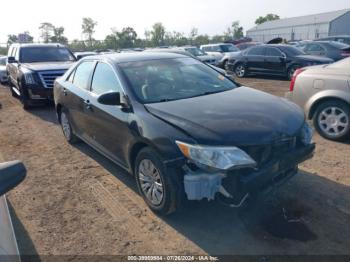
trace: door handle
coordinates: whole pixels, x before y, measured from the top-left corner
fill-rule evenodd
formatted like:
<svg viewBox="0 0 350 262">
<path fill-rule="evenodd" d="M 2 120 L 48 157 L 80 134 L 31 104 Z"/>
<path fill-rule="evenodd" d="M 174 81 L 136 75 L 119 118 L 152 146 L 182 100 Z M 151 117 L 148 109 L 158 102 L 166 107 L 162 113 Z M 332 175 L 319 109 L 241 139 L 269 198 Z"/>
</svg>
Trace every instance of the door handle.
<svg viewBox="0 0 350 262">
<path fill-rule="evenodd" d="M 89 100 L 84 100 L 85 108 L 89 110 L 91 110 L 91 105 Z"/>
</svg>

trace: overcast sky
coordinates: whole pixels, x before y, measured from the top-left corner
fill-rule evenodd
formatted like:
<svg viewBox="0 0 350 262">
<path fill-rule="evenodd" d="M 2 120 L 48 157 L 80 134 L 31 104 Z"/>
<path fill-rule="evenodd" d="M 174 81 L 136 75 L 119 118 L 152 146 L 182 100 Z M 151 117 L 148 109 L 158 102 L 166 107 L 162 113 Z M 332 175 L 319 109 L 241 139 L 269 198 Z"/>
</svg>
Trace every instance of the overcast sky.
<svg viewBox="0 0 350 262">
<path fill-rule="evenodd" d="M 65 35 L 70 39 L 81 39 L 81 22 L 83 17 L 90 17 L 99 23 L 96 29 L 95 39 L 102 39 L 111 32 L 111 28 L 121 29 L 127 26 L 133 27 L 142 38 L 146 29 L 150 29 L 155 22 L 162 22 L 169 31 L 176 30 L 188 34 L 191 28 L 195 27 L 199 28 L 199 33 L 213 35 L 222 33 L 232 21 L 239 20 L 245 31 L 254 26 L 254 22 L 257 17 L 269 13 L 276 13 L 283 18 L 332 11 L 341 9 L 350 8 L 350 0 L 228 0 L 96 0 L 92 1 L 72 0 L 18 0 L 14 1 L 8 0 L 2 0 L 0 19 L 0 43 L 6 43 L 8 34 L 17 34 L 24 31 L 29 31 L 38 41 L 39 33 L 39 26 L 41 22 L 50 22 L 56 26 L 65 26 Z"/>
</svg>

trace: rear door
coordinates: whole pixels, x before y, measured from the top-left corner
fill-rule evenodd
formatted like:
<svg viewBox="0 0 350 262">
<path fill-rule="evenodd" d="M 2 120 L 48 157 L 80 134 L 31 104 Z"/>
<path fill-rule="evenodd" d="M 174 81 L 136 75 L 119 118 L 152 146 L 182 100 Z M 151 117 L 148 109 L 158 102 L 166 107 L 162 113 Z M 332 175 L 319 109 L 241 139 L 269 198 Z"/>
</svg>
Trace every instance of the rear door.
<svg viewBox="0 0 350 262">
<path fill-rule="evenodd" d="M 265 72 L 267 71 L 265 63 L 265 52 L 266 48 L 265 47 L 257 46 L 258 47 L 253 47 L 247 51 L 246 58 L 246 65 L 248 70 L 252 72 Z"/>
<path fill-rule="evenodd" d="M 77 135 L 87 140 L 91 140 L 91 132 L 86 113 L 86 109 L 89 105 L 89 90 L 91 82 L 92 75 L 96 62 L 94 61 L 85 61 L 80 64 L 77 67 L 71 74 L 65 83 L 66 87 L 62 88 L 63 96 L 65 100 L 64 104 L 68 107 L 69 115 L 73 128 Z"/>
<path fill-rule="evenodd" d="M 130 141 L 131 135 L 128 126 L 128 120 L 129 112 L 120 106 L 102 105 L 97 100 L 100 95 L 110 92 L 118 92 L 122 95 L 124 93 L 118 76 L 115 70 L 111 65 L 104 62 L 98 62 L 95 69 L 92 80 L 89 99 L 91 106 L 89 110 L 85 108 L 88 119 L 93 141 L 92 142 L 95 147 L 120 164 L 126 167 L 127 162 L 125 156 L 127 145 L 127 141 Z"/>
</svg>

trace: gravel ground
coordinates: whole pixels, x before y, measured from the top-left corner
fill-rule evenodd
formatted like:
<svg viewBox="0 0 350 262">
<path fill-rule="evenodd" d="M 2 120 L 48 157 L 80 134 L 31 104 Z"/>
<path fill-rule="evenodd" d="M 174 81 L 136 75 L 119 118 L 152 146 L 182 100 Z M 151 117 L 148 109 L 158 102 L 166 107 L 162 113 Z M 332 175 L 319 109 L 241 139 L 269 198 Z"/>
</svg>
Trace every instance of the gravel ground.
<svg viewBox="0 0 350 262">
<path fill-rule="evenodd" d="M 314 254 L 319 255 L 350 254 L 350 163 L 349 159 L 350 147 L 348 143 L 337 143 L 328 141 L 315 134 L 317 148 L 315 157 L 302 165 L 299 174 L 279 190 L 249 209 L 240 210 L 230 209 L 215 202 L 195 203 L 181 212 L 165 218 L 157 216 L 150 212 L 136 191 L 134 179 L 108 160 L 83 143 L 73 147 L 65 142 L 52 107 L 37 108 L 26 112 L 22 109 L 18 100 L 11 97 L 9 90 L 0 85 L 0 161 L 19 159 L 25 163 L 29 172 L 25 182 L 8 194 L 9 203 L 21 254 L 90 255 L 136 254 L 183 255 L 189 254 L 234 255 Z M 289 82 L 276 79 L 240 78 L 239 83 L 281 96 L 288 90 Z"/>
</svg>

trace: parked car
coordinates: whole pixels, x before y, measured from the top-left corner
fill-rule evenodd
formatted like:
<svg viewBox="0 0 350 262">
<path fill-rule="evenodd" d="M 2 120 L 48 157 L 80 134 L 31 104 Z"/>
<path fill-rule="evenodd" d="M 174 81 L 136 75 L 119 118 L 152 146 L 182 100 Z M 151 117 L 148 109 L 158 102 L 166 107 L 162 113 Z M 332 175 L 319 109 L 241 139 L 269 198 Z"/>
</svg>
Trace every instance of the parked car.
<svg viewBox="0 0 350 262">
<path fill-rule="evenodd" d="M 184 46 L 182 47 L 178 47 L 179 50 L 183 50 L 190 53 L 194 56 L 196 57 L 203 62 L 216 66 L 218 65 L 218 60 L 215 56 L 211 55 L 208 54 L 197 47 L 193 46 Z"/>
<path fill-rule="evenodd" d="M 228 64 L 229 69 L 234 72 L 239 77 L 244 77 L 249 74 L 274 75 L 284 76 L 291 80 L 296 69 L 311 65 L 326 64 L 333 63 L 332 59 L 322 57 L 307 55 L 301 50 L 293 46 L 280 44 L 269 44 L 267 45 L 262 45 L 250 48 L 240 54 L 240 56 L 230 60 Z"/>
<path fill-rule="evenodd" d="M 0 84 L 4 84 L 7 83 L 8 79 L 6 68 L 7 57 L 5 56 L 1 56 L 0 59 Z"/>
<path fill-rule="evenodd" d="M 0 233 L 0 257 L 2 262 L 20 262 L 19 252 L 10 214 L 9 213 L 7 202 L 4 194 L 11 190 L 24 180 L 26 174 L 26 170 L 24 166 L 21 162 L 17 161 L 12 161 L 14 162 L 0 163 Z"/>
<path fill-rule="evenodd" d="M 55 79 L 63 75 L 76 59 L 71 51 L 63 45 L 57 44 L 14 44 L 10 46 L 8 53 L 7 70 L 8 71 L 10 88 L 13 96 L 18 96 L 23 105 L 24 110 L 32 106 L 45 103 L 49 100 L 53 100 L 53 84 Z"/>
<path fill-rule="evenodd" d="M 301 47 L 304 52 L 310 55 L 322 56 L 330 58 L 334 60 L 335 61 L 349 57 L 350 57 L 350 45 L 344 44 L 339 42 L 329 41 L 319 41 L 315 42 L 310 42 L 306 43 Z"/>
<path fill-rule="evenodd" d="M 349 137 L 350 133 L 350 58 L 348 58 L 329 65 L 316 66 L 300 69 L 296 71 L 291 82 L 290 92 L 286 94 L 287 98 L 294 102 L 303 108 L 308 119 L 312 119 L 316 130 L 325 138 L 333 140 L 343 140 Z"/>
<path fill-rule="evenodd" d="M 350 45 L 350 35 L 339 35 L 337 36 L 333 36 L 317 39 L 313 41 L 334 41 L 339 42 Z"/>
<path fill-rule="evenodd" d="M 84 57 L 89 56 L 96 55 L 99 53 L 93 52 L 89 52 L 85 51 L 87 52 L 83 51 L 85 52 L 74 52 L 74 56 L 75 56 L 77 60 L 79 60 Z"/>
<path fill-rule="evenodd" d="M 176 48 L 166 48 L 168 49 L 162 48 L 156 48 L 152 49 L 148 49 L 143 52 L 153 52 L 169 53 L 178 54 L 190 57 L 202 62 L 208 65 L 212 68 L 217 71 L 221 74 L 228 76 L 227 72 L 223 69 L 216 66 L 212 64 L 207 63 L 201 60 L 196 56 L 193 55 L 189 52 L 182 49 Z"/>
<path fill-rule="evenodd" d="M 220 44 L 215 44 L 203 45 L 199 48 L 208 54 L 211 55 L 215 56 L 215 57 L 218 62 L 218 66 L 224 69 L 228 69 L 227 66 L 229 60 L 237 56 L 240 52 L 240 51 L 237 47 L 232 44 L 228 43 L 218 43 Z"/>
<path fill-rule="evenodd" d="M 67 142 L 73 143 L 82 140 L 135 176 L 139 190 L 145 201 L 153 211 L 166 214 L 176 210 L 184 200 L 220 199 L 230 206 L 240 207 L 248 197 L 289 179 L 296 174 L 298 164 L 312 156 L 315 146 L 311 141 L 312 131 L 305 121 L 303 112 L 298 106 L 286 100 L 246 87 L 241 86 L 200 61 L 180 54 L 143 52 L 137 53 L 109 55 L 83 58 L 60 78 L 55 81 L 54 94 L 57 115 Z"/>
<path fill-rule="evenodd" d="M 242 43 L 236 44 L 236 47 L 242 51 L 243 50 L 245 50 L 251 47 L 260 45 L 263 43 L 257 42 L 246 42 Z"/>
</svg>

